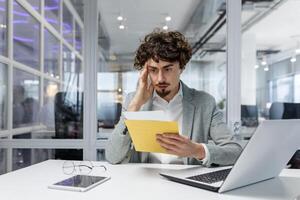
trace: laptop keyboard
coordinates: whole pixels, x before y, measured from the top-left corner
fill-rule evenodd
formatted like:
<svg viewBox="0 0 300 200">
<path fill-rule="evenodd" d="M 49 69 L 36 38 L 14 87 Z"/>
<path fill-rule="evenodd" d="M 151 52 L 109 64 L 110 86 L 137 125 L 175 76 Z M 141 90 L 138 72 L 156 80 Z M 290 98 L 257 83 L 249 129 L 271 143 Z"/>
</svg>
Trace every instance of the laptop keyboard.
<svg viewBox="0 0 300 200">
<path fill-rule="evenodd" d="M 227 169 L 212 172 L 204 174 L 188 177 L 186 178 L 189 179 L 197 181 L 211 184 L 212 183 L 213 183 L 225 180 L 225 179 L 228 175 L 231 169 L 231 168 Z"/>
</svg>

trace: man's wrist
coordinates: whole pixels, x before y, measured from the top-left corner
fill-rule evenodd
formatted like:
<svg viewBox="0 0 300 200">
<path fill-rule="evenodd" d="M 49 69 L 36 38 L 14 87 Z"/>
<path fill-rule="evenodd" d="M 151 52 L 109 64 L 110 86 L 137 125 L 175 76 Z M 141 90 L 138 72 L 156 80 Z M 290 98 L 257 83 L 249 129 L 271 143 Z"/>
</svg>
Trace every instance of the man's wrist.
<svg viewBox="0 0 300 200">
<path fill-rule="evenodd" d="M 196 152 L 194 156 L 196 159 L 203 160 L 205 157 L 205 150 L 202 144 L 196 143 Z"/>
<path fill-rule="evenodd" d="M 139 111 L 141 106 L 135 103 L 130 103 L 127 110 L 128 111 L 134 112 L 135 111 Z"/>
</svg>

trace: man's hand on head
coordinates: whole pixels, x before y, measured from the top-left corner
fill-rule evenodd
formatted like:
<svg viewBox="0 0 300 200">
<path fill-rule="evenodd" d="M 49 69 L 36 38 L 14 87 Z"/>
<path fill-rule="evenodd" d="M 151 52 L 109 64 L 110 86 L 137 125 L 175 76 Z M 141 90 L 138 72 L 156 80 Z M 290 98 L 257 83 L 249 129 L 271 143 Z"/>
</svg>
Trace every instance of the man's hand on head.
<svg viewBox="0 0 300 200">
<path fill-rule="evenodd" d="M 128 107 L 128 111 L 138 111 L 141 107 L 144 104 L 149 100 L 153 93 L 154 88 L 149 80 L 148 69 L 147 62 L 146 62 L 139 76 L 138 86 L 134 97 L 130 103 Z"/>
<path fill-rule="evenodd" d="M 174 133 L 165 133 L 161 134 L 157 134 L 157 140 L 160 145 L 165 149 L 166 149 L 167 153 L 175 155 L 182 157 L 193 157 L 200 160 L 204 159 L 205 155 L 205 150 L 202 144 L 197 143 L 193 142 L 188 138 L 178 134 Z"/>
</svg>

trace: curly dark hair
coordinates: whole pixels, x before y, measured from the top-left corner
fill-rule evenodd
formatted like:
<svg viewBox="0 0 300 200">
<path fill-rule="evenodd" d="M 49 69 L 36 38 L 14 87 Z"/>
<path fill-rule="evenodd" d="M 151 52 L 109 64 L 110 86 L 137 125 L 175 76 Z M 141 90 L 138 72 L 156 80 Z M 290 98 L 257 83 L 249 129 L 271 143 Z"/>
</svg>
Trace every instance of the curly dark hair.
<svg viewBox="0 0 300 200">
<path fill-rule="evenodd" d="M 147 60 L 152 58 L 155 62 L 159 62 L 159 60 L 170 62 L 174 62 L 178 61 L 181 69 L 184 69 L 186 64 L 190 59 L 192 55 L 192 50 L 189 44 L 183 34 L 177 31 L 172 31 L 166 32 L 156 28 L 153 32 L 145 36 L 145 37 L 138 49 L 137 48 L 136 55 L 134 61 L 134 68 L 138 70 L 142 69 Z"/>
</svg>

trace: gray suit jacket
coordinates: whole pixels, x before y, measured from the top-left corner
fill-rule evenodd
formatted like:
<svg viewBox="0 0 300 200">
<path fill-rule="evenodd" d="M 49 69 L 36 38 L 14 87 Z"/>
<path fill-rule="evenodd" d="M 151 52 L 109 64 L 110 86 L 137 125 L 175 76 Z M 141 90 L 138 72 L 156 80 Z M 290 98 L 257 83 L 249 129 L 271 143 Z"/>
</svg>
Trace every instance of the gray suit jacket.
<svg viewBox="0 0 300 200">
<path fill-rule="evenodd" d="M 182 104 L 183 102 L 183 120 L 182 125 L 183 135 L 188 137 L 193 141 L 199 143 L 204 143 L 206 144 L 210 154 L 210 159 L 203 163 L 199 160 L 194 158 L 184 158 L 185 164 L 189 164 L 210 166 L 212 164 L 225 165 L 229 165 L 233 164 L 240 154 L 242 150 L 242 146 L 239 141 L 235 140 L 223 120 L 223 114 L 217 110 L 215 100 L 212 96 L 202 91 L 198 91 L 190 88 L 182 83 L 183 97 Z M 149 163 L 149 153 L 136 152 L 124 123 L 124 118 L 122 115 L 114 130 L 106 148 L 106 160 L 113 164 L 133 162 L 140 163 Z M 123 106 L 123 111 L 126 111 L 128 106 L 134 95 L 134 93 L 130 93 L 127 97 Z M 141 110 L 152 110 L 152 99 L 151 99 L 143 105 Z M 207 142 L 211 140 L 214 142 Z"/>
</svg>

